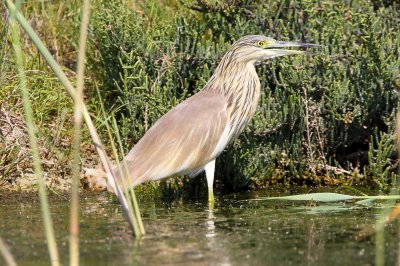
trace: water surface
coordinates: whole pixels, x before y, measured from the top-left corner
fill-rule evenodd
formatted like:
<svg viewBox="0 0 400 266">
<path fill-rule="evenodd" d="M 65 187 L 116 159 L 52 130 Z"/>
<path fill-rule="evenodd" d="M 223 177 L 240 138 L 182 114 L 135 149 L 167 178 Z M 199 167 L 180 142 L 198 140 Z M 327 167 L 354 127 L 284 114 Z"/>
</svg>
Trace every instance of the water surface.
<svg viewBox="0 0 400 266">
<path fill-rule="evenodd" d="M 131 237 L 129 228 L 122 215 L 116 199 L 106 194 L 88 193 L 81 194 L 80 253 L 82 265 L 319 265 L 372 265 L 374 261 L 375 247 L 375 235 L 371 235 L 360 239 L 356 239 L 357 234 L 368 225 L 374 224 L 381 211 L 379 207 L 360 207 L 350 203 L 322 204 L 315 206 L 304 206 L 304 203 L 255 201 L 247 199 L 258 197 L 262 192 L 238 195 L 228 195 L 219 198 L 214 211 L 210 211 L 204 201 L 194 201 L 188 202 L 178 201 L 171 203 L 142 201 L 141 208 L 147 235 L 139 240 Z M 43 228 L 38 199 L 36 194 L 20 194 L 0 193 L 0 235 L 8 245 L 19 265 L 49 265 L 49 257 L 43 233 Z M 50 201 L 61 258 L 64 265 L 68 265 L 68 236 L 69 202 L 68 195 L 52 197 Z M 397 256 L 397 223 L 387 226 L 385 236 L 385 256 L 387 265 L 395 265 Z"/>
</svg>

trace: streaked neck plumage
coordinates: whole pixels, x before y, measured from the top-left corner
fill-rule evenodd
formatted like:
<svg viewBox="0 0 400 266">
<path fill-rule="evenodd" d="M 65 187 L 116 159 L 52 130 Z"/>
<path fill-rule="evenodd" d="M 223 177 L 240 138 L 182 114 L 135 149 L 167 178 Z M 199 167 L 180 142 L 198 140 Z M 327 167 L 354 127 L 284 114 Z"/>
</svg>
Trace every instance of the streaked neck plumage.
<svg viewBox="0 0 400 266">
<path fill-rule="evenodd" d="M 229 133 L 231 139 L 237 137 L 243 130 L 253 116 L 257 106 L 260 93 L 260 82 L 254 66 L 255 60 L 236 60 L 239 58 L 233 49 L 224 56 L 209 81 L 205 86 L 203 90 L 209 90 L 220 93 L 227 97 L 227 109 L 230 110 L 229 124 L 230 128 Z"/>
</svg>

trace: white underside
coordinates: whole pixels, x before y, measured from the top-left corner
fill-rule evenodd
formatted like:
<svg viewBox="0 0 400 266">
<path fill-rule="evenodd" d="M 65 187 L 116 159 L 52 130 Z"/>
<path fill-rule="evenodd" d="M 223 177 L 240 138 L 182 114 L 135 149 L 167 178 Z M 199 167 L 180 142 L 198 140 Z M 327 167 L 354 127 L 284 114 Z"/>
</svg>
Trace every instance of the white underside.
<svg viewBox="0 0 400 266">
<path fill-rule="evenodd" d="M 217 144 L 214 150 L 211 154 L 209 162 L 202 168 L 192 171 L 189 175 L 191 178 L 196 176 L 202 172 L 206 170 L 207 180 L 210 180 L 211 170 L 207 175 L 207 166 L 209 166 L 213 161 L 215 165 L 215 158 L 220 154 L 221 154 L 230 141 L 230 137 L 229 133 L 230 129 L 229 124 L 227 124 L 222 134 L 220 139 Z M 214 169 L 212 172 L 212 179 L 213 181 L 214 173 Z"/>
<path fill-rule="evenodd" d="M 230 140 L 229 132 L 230 130 L 229 124 L 228 122 L 222 134 L 220 139 L 217 144 L 216 147 L 212 153 L 211 158 L 211 160 L 213 160 L 221 153 L 222 153 L 225 148 L 228 144 Z"/>
</svg>

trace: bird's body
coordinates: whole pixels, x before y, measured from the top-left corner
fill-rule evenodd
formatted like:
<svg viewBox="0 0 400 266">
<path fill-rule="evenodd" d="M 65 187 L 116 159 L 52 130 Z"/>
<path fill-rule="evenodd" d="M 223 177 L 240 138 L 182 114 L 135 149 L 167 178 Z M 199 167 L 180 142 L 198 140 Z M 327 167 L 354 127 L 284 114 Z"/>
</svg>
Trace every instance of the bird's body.
<svg viewBox="0 0 400 266">
<path fill-rule="evenodd" d="M 116 170 L 117 182 L 131 187 L 150 180 L 155 180 L 178 175 L 190 174 L 195 175 L 205 169 L 207 178 L 210 195 L 212 198 L 212 187 L 214 176 L 215 158 L 224 150 L 226 146 L 242 132 L 255 113 L 260 93 L 260 82 L 254 67 L 254 61 L 266 58 L 271 58 L 277 56 L 276 51 L 283 51 L 287 54 L 306 53 L 301 51 L 289 50 L 265 49 L 266 45 L 278 45 L 277 41 L 267 37 L 254 35 L 244 37 L 235 43 L 222 59 L 211 78 L 202 90 L 170 110 L 155 123 L 125 157 L 125 163 L 121 163 Z M 289 43 L 292 45 L 299 46 L 295 43 Z"/>
<path fill-rule="evenodd" d="M 125 158 L 134 186 L 148 180 L 156 180 L 175 175 L 183 175 L 198 171 L 217 156 L 222 150 L 228 140 L 225 130 L 229 120 L 226 110 L 225 97 L 217 93 L 209 91 L 201 91 L 183 102 L 169 111 L 158 121 L 154 125 L 133 148 Z M 140 155 L 146 153 L 145 157 Z M 223 135 L 226 135 L 224 140 Z"/>
<path fill-rule="evenodd" d="M 232 76 L 228 79 L 221 80 L 221 76 L 217 71 L 202 91 L 189 98 L 172 109 L 157 121 L 134 147 L 125 158 L 134 186 L 148 180 L 156 180 L 175 175 L 183 175 L 198 172 L 208 163 L 212 161 L 223 151 L 227 144 L 243 130 L 255 112 L 260 92 L 260 84 L 253 65 L 247 65 L 245 70 Z M 230 95 L 241 96 L 241 94 L 231 92 L 228 90 L 244 90 L 248 92 L 242 97 L 230 97 Z M 244 75 L 250 76 L 254 81 L 249 85 L 245 84 L 239 80 L 248 79 Z"/>
</svg>

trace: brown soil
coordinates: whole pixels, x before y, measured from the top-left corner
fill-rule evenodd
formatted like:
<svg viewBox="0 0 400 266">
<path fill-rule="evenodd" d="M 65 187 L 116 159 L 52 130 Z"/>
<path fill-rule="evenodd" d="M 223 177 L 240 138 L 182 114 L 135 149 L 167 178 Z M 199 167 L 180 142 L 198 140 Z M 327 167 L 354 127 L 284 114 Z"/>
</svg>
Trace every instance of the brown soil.
<svg viewBox="0 0 400 266">
<path fill-rule="evenodd" d="M 4 101 L 0 107 L 0 190 L 20 190 L 27 191 L 36 189 L 36 177 L 34 171 L 32 157 L 30 147 L 28 132 L 22 115 L 14 113 Z M 71 182 L 71 158 L 70 154 L 71 140 L 65 137 L 54 146 L 49 147 L 39 133 L 38 142 L 40 155 L 42 162 L 43 176 L 48 187 L 54 190 L 62 191 L 69 190 Z M 93 145 L 82 143 L 81 148 L 81 154 L 82 166 L 84 170 L 81 175 L 81 181 L 82 187 L 92 189 L 102 189 L 103 176 L 99 162 L 98 157 Z"/>
</svg>

